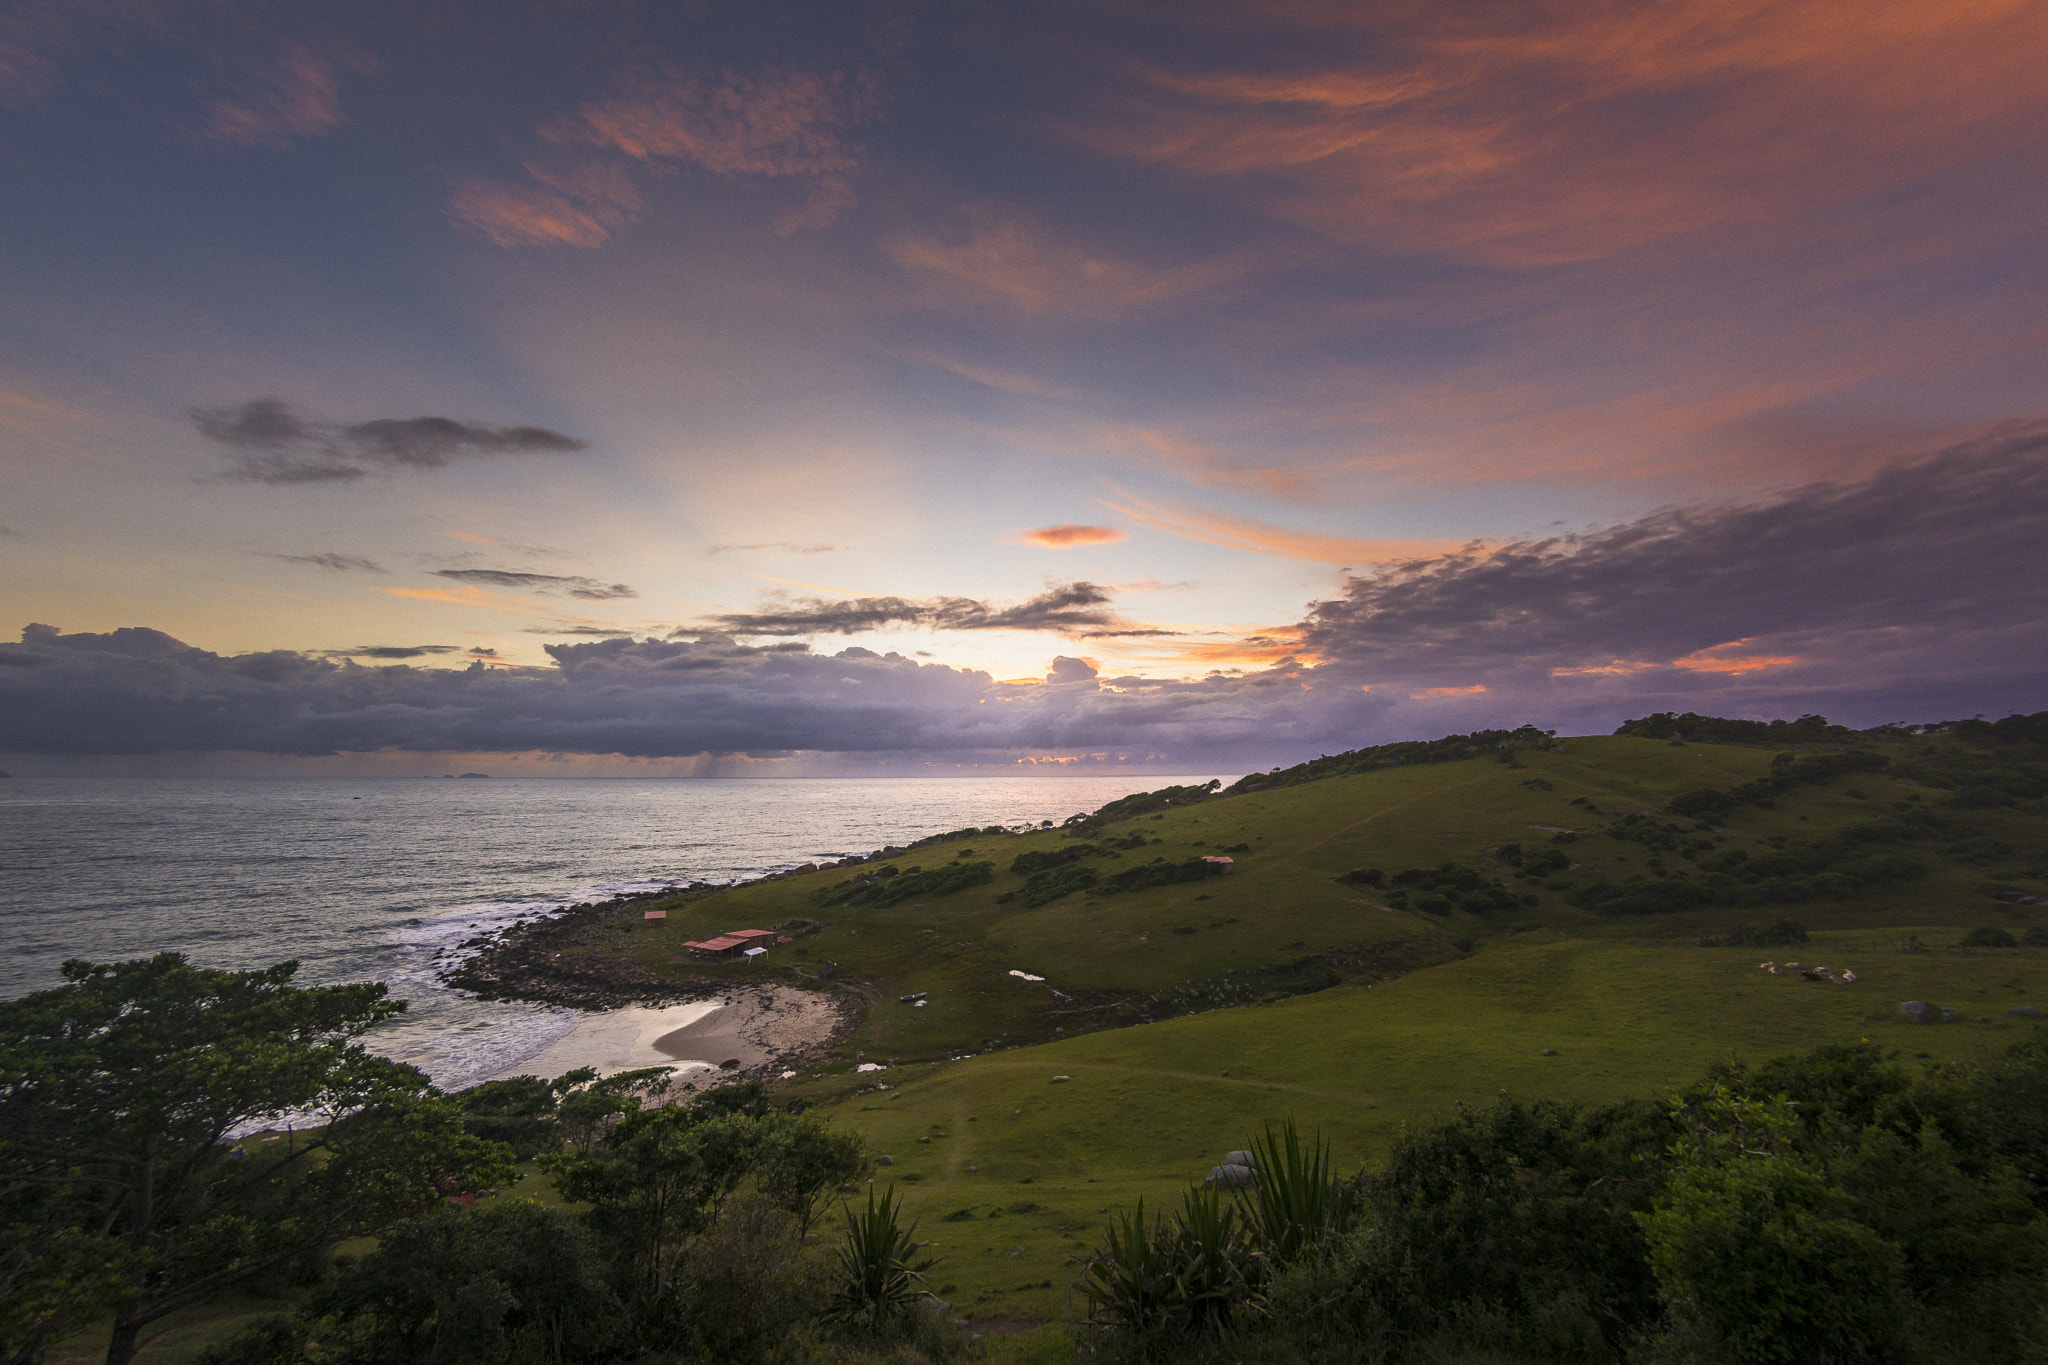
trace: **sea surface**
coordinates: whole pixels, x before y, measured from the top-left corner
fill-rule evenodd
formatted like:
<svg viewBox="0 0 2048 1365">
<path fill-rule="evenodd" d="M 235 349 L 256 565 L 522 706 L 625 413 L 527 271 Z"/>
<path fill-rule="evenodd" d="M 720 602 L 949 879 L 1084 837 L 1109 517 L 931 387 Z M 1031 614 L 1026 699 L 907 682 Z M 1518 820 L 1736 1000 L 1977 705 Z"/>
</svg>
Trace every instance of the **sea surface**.
<svg viewBox="0 0 2048 1365">
<path fill-rule="evenodd" d="M 249 779 L 23 778 L 0 780 L 0 999 L 57 985 L 65 959 L 112 961 L 177 950 L 202 967 L 241 969 L 298 959 L 300 984 L 382 980 L 411 1007 L 368 1040 L 377 1051 L 422 1067 L 443 1088 L 456 1088 L 513 1069 L 574 1029 L 578 1015 L 560 1008 L 470 999 L 439 984 L 466 939 L 575 902 L 687 881 L 729 881 L 968 826 L 1035 824 L 1090 810 L 1130 792 L 1210 780 L 1208 775 L 915 779 Z"/>
</svg>

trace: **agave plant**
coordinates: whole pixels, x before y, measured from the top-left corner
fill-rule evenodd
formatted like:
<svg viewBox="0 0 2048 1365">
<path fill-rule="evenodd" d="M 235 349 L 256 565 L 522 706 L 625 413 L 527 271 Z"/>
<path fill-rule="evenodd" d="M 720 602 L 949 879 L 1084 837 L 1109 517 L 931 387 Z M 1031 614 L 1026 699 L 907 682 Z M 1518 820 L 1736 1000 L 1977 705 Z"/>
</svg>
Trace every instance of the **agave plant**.
<svg viewBox="0 0 2048 1365">
<path fill-rule="evenodd" d="M 1092 1255 L 1083 1270 L 1082 1288 L 1090 1303 L 1090 1321 L 1143 1334 L 1162 1327 L 1179 1292 L 1171 1248 L 1172 1237 L 1160 1218 L 1146 1223 L 1144 1201 L 1140 1199 L 1134 1212 L 1121 1210 L 1106 1230 L 1104 1244 Z"/>
<path fill-rule="evenodd" d="M 1246 1206 L 1252 1234 L 1275 1264 L 1286 1265 L 1348 1222 L 1352 1204 L 1351 1191 L 1335 1178 L 1327 1141 L 1319 1137 L 1305 1146 L 1291 1118 L 1276 1132 L 1271 1125 L 1250 1145 L 1255 1159 L 1255 1182 L 1247 1193 Z"/>
<path fill-rule="evenodd" d="M 1106 1231 L 1105 1241 L 1083 1269 L 1082 1289 L 1089 1299 L 1091 1322 L 1140 1335 L 1180 1337 L 1228 1332 L 1256 1310 L 1262 1258 L 1235 1204 L 1214 1187 L 1198 1187 L 1186 1192 L 1182 1209 L 1170 1218 L 1155 1217 L 1148 1226 L 1142 1200 L 1134 1212 L 1122 1212 Z"/>
<path fill-rule="evenodd" d="M 922 1244 L 915 1241 L 916 1222 L 905 1228 L 898 1225 L 899 1208 L 892 1187 L 878 1200 L 870 1187 L 865 1212 L 846 1205 L 848 1232 L 839 1252 L 839 1274 L 827 1315 L 832 1320 L 876 1329 L 924 1297 L 925 1272 L 937 1264 L 936 1258 L 916 1258 Z"/>
</svg>

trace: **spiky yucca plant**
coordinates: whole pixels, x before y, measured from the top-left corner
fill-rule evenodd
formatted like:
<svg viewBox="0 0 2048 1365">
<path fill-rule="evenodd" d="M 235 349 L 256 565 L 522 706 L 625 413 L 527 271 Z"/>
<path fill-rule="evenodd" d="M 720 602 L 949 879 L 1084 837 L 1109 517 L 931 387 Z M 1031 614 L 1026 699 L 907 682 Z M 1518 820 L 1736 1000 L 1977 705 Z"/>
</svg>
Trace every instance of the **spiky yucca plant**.
<svg viewBox="0 0 2048 1365">
<path fill-rule="evenodd" d="M 898 1226 L 899 1209 L 892 1185 L 878 1201 L 871 1187 L 864 1212 L 846 1205 L 848 1231 L 839 1251 L 839 1272 L 827 1317 L 834 1321 L 876 1329 L 905 1312 L 924 1295 L 925 1272 L 937 1264 L 936 1258 L 916 1258 L 922 1244 L 915 1241 L 916 1221 L 906 1228 Z"/>
<path fill-rule="evenodd" d="M 1255 1181 L 1245 1200 L 1252 1233 L 1273 1263 L 1285 1265 L 1348 1223 L 1352 1200 L 1350 1189 L 1337 1180 L 1330 1159 L 1329 1143 L 1319 1136 L 1305 1146 L 1291 1118 L 1276 1132 L 1270 1124 L 1251 1145 L 1255 1163 Z"/>
</svg>

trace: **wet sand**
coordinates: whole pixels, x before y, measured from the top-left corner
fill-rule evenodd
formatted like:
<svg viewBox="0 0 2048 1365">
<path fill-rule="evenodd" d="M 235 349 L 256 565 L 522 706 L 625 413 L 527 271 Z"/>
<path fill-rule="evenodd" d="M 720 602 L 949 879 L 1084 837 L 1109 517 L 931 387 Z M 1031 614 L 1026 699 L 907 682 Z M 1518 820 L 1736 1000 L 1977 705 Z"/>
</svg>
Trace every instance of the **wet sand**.
<svg viewBox="0 0 2048 1365">
<path fill-rule="evenodd" d="M 507 1069 L 502 1075 L 532 1075 L 550 1079 L 580 1067 L 594 1067 L 602 1074 L 662 1065 L 677 1066 L 679 1077 L 702 1081 L 695 1073 L 732 1061 L 738 1065 L 724 1069 L 736 1079 L 767 1068 L 798 1064 L 821 1053 L 853 1022 L 852 1005 L 837 998 L 782 985 L 734 985 L 719 998 L 662 1006 L 635 1006 L 580 1015 L 575 1030 L 532 1058 Z"/>
<path fill-rule="evenodd" d="M 651 1040 L 653 1048 L 679 1062 L 704 1062 L 715 1066 L 731 1060 L 739 1062 L 736 1070 L 749 1071 L 773 1061 L 797 1062 L 822 1052 L 849 1021 L 843 1004 L 831 997 L 785 986 L 763 985 L 736 989 L 721 1007 Z"/>
<path fill-rule="evenodd" d="M 532 1075 L 550 1079 L 581 1067 L 594 1067 L 603 1075 L 645 1067 L 671 1065 L 692 1060 L 660 1047 L 662 1041 L 708 1015 L 722 1012 L 720 1001 L 695 1001 L 671 1006 L 633 1007 L 581 1015 L 575 1030 L 532 1058 L 508 1068 L 504 1075 Z M 693 1068 L 685 1065 L 678 1073 L 686 1075 Z"/>
</svg>

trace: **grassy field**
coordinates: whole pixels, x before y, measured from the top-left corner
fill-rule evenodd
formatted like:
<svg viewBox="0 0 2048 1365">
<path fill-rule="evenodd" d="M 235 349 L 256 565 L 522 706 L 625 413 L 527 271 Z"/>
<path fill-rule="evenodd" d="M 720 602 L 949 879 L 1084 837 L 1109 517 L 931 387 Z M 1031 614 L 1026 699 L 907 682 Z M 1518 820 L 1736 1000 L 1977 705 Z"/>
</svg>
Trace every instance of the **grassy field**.
<svg viewBox="0 0 2048 1365">
<path fill-rule="evenodd" d="M 1166 1204 L 1266 1122 L 1290 1117 L 1329 1136 L 1344 1171 L 1377 1161 L 1404 1127 L 1505 1094 L 1598 1101 L 1667 1092 L 1732 1054 L 1757 1059 L 1831 1042 L 1870 1039 L 1931 1064 L 1987 1056 L 2038 1026 L 2007 1010 L 2048 1004 L 2048 947 L 1966 948 L 1969 929 L 2048 926 L 2048 906 L 2011 903 L 1993 893 L 2048 895 L 2048 822 L 2030 808 L 1960 808 L 1948 792 L 1885 773 L 1856 773 L 1798 787 L 1704 825 L 1666 812 L 1676 794 L 1748 783 L 1770 772 L 1773 749 L 1607 736 L 1518 751 L 1512 763 L 1481 759 L 1396 768 L 1190 804 L 1078 831 L 984 832 L 892 853 L 887 859 L 671 900 L 666 921 L 629 920 L 594 952 L 623 953 L 661 975 L 783 982 L 857 992 L 872 1007 L 839 1052 L 793 1079 L 790 1089 L 868 1136 L 942 1260 L 933 1284 L 970 1321 L 996 1328 L 1077 1317 L 1076 1268 L 1117 1206 Z M 1925 873 L 1831 900 L 1609 918 L 1571 903 L 1588 882 L 1697 876 L 1703 862 L 1738 851 L 1761 857 L 1871 821 L 1948 809 L 1949 833 L 1911 846 Z M 1475 869 L 1501 892 L 1484 912 L 1427 913 L 1345 873 L 1433 868 L 1449 861 Z M 884 906 L 847 903 L 844 894 L 882 869 L 958 872 L 989 863 L 987 882 Z M 1032 909 L 1014 859 L 1081 847 L 1097 883 Z M 794 938 L 755 964 L 705 962 L 681 945 L 730 929 L 779 927 Z M 1174 864 L 1218 853 L 1236 860 L 1229 875 L 1111 894 L 1112 878 L 1159 858 Z M 1785 916 L 1803 921 L 1812 937 L 1794 948 L 1702 947 L 1701 938 Z M 1661 852 L 1605 832 L 1634 815 L 1682 826 L 1683 845 Z M 1853 986 L 1760 972 L 1766 958 L 1855 971 Z M 1896 1005 L 1917 998 L 1962 1010 L 1963 1023 L 1908 1025 Z M 1527 871 L 1500 856 L 1508 844 L 1567 865 Z M 1900 761 L 1947 740 L 1879 740 Z M 177 1361 L 190 1349 L 171 1341 L 153 1359 Z"/>
<path fill-rule="evenodd" d="M 1940 1062 L 1983 1056 L 2021 1038 L 2032 1025 L 2004 1012 L 2015 1005 L 2048 1005 L 2048 949 L 1897 951 L 1894 932 L 1838 931 L 1815 934 L 1801 960 L 1857 970 L 1862 980 L 1848 987 L 1761 973 L 1757 951 L 1575 938 L 1539 931 L 1403 978 L 946 1063 L 892 1068 L 878 1077 L 894 1089 L 862 1093 L 846 1079 L 809 1087 L 835 1119 L 859 1126 L 893 1161 L 877 1182 L 894 1180 L 947 1261 L 938 1278 L 969 1317 L 1044 1319 L 1074 1310 L 1067 1287 L 1110 1207 L 1170 1201 L 1265 1122 L 1290 1116 L 1329 1135 L 1346 1171 L 1375 1160 L 1404 1126 L 1506 1093 L 1591 1100 L 1658 1093 L 1689 1081 L 1730 1053 L 1756 1058 L 1864 1037 Z M 1989 1022 L 1916 1027 L 1898 1020 L 1894 1005 L 1909 998 L 1951 1004 Z M 1959 937 L 1952 930 L 1924 925 L 1917 935 L 1929 943 Z"/>
<path fill-rule="evenodd" d="M 2019 810 L 1970 811 L 1976 862 L 1921 848 L 1926 875 L 1844 900 L 1609 919 L 1572 906 L 1565 896 L 1588 880 L 1674 875 L 1713 851 L 1770 851 L 1946 796 L 1885 773 L 1841 776 L 1732 813 L 1689 854 L 1653 851 L 1598 832 L 1631 814 L 1659 818 L 1677 793 L 1737 786 L 1770 770 L 1771 749 L 1599 736 L 1515 756 L 1381 771 L 1171 809 L 1088 833 L 980 834 L 891 856 L 901 871 L 992 862 L 988 884 L 875 910 L 821 903 L 867 868 L 823 870 L 672 905 L 668 921 L 630 931 L 628 952 L 657 971 L 788 980 L 856 985 L 876 1002 L 842 1054 L 798 1078 L 793 1088 L 868 1134 L 942 1255 L 941 1292 L 972 1319 L 1040 1321 L 1079 1311 L 1068 1287 L 1110 1208 L 1170 1200 L 1264 1122 L 1290 1116 L 1329 1135 L 1347 1169 L 1376 1160 L 1404 1125 L 1506 1093 L 1599 1100 L 1675 1088 L 1732 1053 L 1755 1058 L 1866 1036 L 1937 1062 L 1987 1055 L 2033 1026 L 2005 1010 L 2048 1003 L 2048 948 L 1961 948 L 1965 930 L 1991 924 L 2019 934 L 2048 915 L 1986 894 L 1990 884 L 2042 891 L 2043 821 Z M 1138 833 L 1145 845 L 1086 860 L 1106 877 L 1139 863 L 1227 852 L 1237 866 L 1228 876 L 1114 895 L 1088 889 L 1031 910 L 1017 906 L 1015 856 Z M 1384 891 L 1339 882 L 1351 870 L 1425 868 L 1449 861 L 1476 867 L 1523 903 L 1481 914 L 1390 908 Z M 679 945 L 725 929 L 823 923 L 759 964 L 704 967 Z M 1803 920 L 1813 938 L 1795 949 L 1700 948 L 1700 937 L 1784 915 Z M 1572 867 L 1522 877 L 1495 856 L 1504 844 L 1567 852 Z M 1908 998 L 1947 1004 L 1988 1022 L 1915 1028 L 1895 1013 Z M 1852 969 L 1863 979 L 1849 987 L 1760 972 L 1765 958 Z M 888 1064 L 885 1073 L 852 1073 L 857 1061 Z"/>
</svg>

